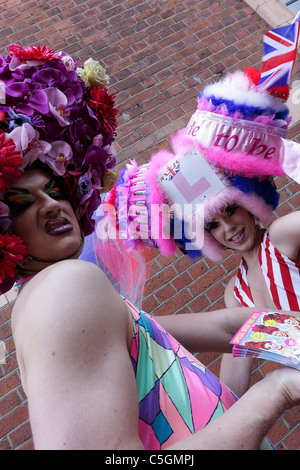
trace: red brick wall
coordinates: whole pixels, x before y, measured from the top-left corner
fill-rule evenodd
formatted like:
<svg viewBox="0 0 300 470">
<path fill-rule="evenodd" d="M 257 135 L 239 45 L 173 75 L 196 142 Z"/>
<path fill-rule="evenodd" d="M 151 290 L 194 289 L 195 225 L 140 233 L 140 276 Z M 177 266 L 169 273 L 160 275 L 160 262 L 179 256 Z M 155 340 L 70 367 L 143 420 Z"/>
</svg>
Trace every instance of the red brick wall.
<svg viewBox="0 0 300 470">
<path fill-rule="evenodd" d="M 170 136 L 186 124 L 196 105 L 196 97 L 206 81 L 217 78 L 222 72 L 260 63 L 262 48 L 262 35 L 270 27 L 241 0 L 168 0 L 164 1 L 114 0 L 108 1 L 86 0 L 50 0 L 46 1 L 28 0 L 10 0 L 1 4 L 0 19 L 0 53 L 6 54 L 8 45 L 13 42 L 20 43 L 24 46 L 41 43 L 70 53 L 81 62 L 91 56 L 102 63 L 111 77 L 111 90 L 117 94 L 117 104 L 120 111 L 118 134 L 116 144 L 120 166 L 133 157 L 140 163 L 146 162 L 153 152 L 169 147 Z M 146 284 L 144 309 L 155 315 L 216 309 L 223 306 L 224 287 L 234 272 L 239 260 L 228 254 L 216 267 L 206 258 L 193 263 L 179 253 L 171 259 L 164 258 L 154 251 L 150 278 Z M 20 382 L 9 320 L 11 308 L 10 304 L 0 310 L 0 341 L 4 342 L 7 350 L 6 363 L 0 365 L 0 449 L 33 449 L 26 402 Z M 270 436 L 279 449 L 296 449 L 300 447 L 299 407 L 287 413 L 273 427 Z M 281 200 L 277 216 L 300 208 L 300 187 L 286 178 L 277 178 L 277 184 L 280 188 Z M 276 365 L 262 361 L 257 363 L 252 376 L 253 382 L 260 379 Z M 220 355 L 202 354 L 200 359 L 217 374 L 219 369 Z M 295 125 L 289 136 L 300 140 L 300 126 Z M 295 69 L 295 76 L 299 78 L 300 60 Z"/>
</svg>

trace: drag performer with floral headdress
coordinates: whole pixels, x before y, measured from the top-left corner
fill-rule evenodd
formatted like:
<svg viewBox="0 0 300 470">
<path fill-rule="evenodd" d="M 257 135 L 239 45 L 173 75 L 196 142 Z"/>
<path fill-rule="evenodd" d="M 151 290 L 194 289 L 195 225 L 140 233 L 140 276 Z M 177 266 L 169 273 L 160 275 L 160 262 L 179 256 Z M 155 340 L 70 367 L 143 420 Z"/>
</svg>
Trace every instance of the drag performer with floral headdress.
<svg viewBox="0 0 300 470">
<path fill-rule="evenodd" d="M 51 263 L 51 260 L 37 258 L 29 253 L 21 238 L 11 232 L 11 222 L 15 214 L 19 214 L 32 204 L 32 198 L 12 187 L 12 181 L 16 183 L 28 168 L 38 167 L 50 172 L 54 178 L 51 188 L 51 195 L 56 198 L 66 197 L 71 204 L 79 221 L 82 234 L 82 242 L 79 248 L 71 255 L 78 256 L 82 250 L 84 237 L 93 232 L 95 223 L 91 216 L 101 201 L 100 192 L 108 190 L 114 179 L 115 153 L 113 145 L 117 111 L 114 107 L 114 96 L 108 93 L 107 87 L 109 79 L 101 65 L 92 59 L 87 60 L 82 68 L 67 54 L 63 52 L 57 53 L 45 46 L 24 48 L 16 44 L 9 46 L 9 56 L 0 59 L 0 80 L 3 85 L 4 94 L 0 107 L 0 186 L 1 196 L 0 239 L 1 253 L 0 270 L 1 294 L 10 289 L 16 280 L 27 279 Z M 56 230 L 63 230 L 65 220 L 57 220 Z"/>
<path fill-rule="evenodd" d="M 272 177 L 287 175 L 300 184 L 300 145 L 287 139 L 287 129 L 291 119 L 286 101 L 289 94 L 289 84 L 296 56 L 299 36 L 299 17 L 293 24 L 270 31 L 264 37 L 264 52 L 262 70 L 251 68 L 229 74 L 219 81 L 206 85 L 198 97 L 198 105 L 186 128 L 178 132 L 172 139 L 173 152 L 162 151 L 152 157 L 149 163 L 140 167 L 134 162 L 123 171 L 117 184 L 108 196 L 108 202 L 115 207 L 120 237 L 126 240 L 128 249 L 135 249 L 141 246 L 156 246 L 164 256 L 173 256 L 177 246 L 193 258 L 204 255 L 216 262 L 222 260 L 222 251 L 227 248 L 243 255 L 237 276 L 229 284 L 225 293 L 226 305 L 230 307 L 235 305 L 254 306 L 300 311 L 300 241 L 299 237 L 300 225 L 299 211 L 278 219 L 267 230 L 261 228 L 260 223 L 267 226 L 279 201 L 279 195 Z M 223 380 L 241 395 L 245 389 L 249 374 L 243 379 L 233 367 L 233 378 L 224 372 Z"/>
<path fill-rule="evenodd" d="M 0 173 L 1 195 L 1 239 L 2 247 L 0 269 L 3 293 L 16 280 L 20 286 L 12 314 L 12 328 L 23 388 L 27 396 L 31 428 L 36 449 L 222 449 L 259 448 L 267 429 L 284 410 L 300 402 L 299 376 L 288 370 L 277 371 L 238 402 L 231 391 L 177 341 L 182 342 L 194 352 L 202 350 L 230 351 L 229 341 L 253 309 L 223 311 L 200 315 L 162 316 L 159 323 L 121 297 L 97 265 L 78 259 L 83 243 L 83 236 L 92 234 L 96 226 L 91 216 L 100 201 L 100 190 L 105 189 L 115 163 L 113 140 L 116 123 L 113 99 L 105 87 L 107 78 L 99 64 L 89 59 L 82 70 L 66 53 L 56 53 L 44 46 L 25 48 L 13 45 L 8 56 L 0 59 L 0 79 L 5 85 L 5 102 L 1 104 Z"/>
</svg>

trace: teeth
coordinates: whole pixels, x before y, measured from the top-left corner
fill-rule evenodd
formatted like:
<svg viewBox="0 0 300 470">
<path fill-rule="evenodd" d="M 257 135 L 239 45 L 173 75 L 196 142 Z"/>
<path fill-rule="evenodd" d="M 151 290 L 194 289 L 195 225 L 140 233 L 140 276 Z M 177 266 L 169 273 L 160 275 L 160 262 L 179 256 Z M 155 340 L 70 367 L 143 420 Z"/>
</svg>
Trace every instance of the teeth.
<svg viewBox="0 0 300 470">
<path fill-rule="evenodd" d="M 62 226 L 64 224 L 54 224 L 50 226 L 49 228 L 50 232 L 52 230 L 54 230 Z"/>
<path fill-rule="evenodd" d="M 236 241 L 240 239 L 238 238 L 240 238 L 242 234 L 242 229 L 240 232 L 231 238 L 232 241 Z"/>
<path fill-rule="evenodd" d="M 241 234 L 237 235 L 233 237 L 232 236 L 232 240 L 237 241 L 235 240 L 239 239 L 240 235 Z"/>
</svg>

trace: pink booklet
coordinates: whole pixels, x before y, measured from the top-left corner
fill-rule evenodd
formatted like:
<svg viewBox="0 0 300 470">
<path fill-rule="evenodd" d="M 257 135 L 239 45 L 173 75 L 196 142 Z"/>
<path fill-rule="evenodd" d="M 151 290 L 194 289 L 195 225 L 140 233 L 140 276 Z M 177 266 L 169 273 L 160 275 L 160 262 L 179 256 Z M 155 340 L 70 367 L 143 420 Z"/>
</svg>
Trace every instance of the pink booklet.
<svg viewBox="0 0 300 470">
<path fill-rule="evenodd" d="M 254 357 L 278 362 L 295 368 L 300 370 L 300 319 L 289 315 L 277 312 L 263 311 L 261 310 L 252 314 L 238 331 L 230 342 L 233 346 L 232 353 L 233 357 Z"/>
</svg>

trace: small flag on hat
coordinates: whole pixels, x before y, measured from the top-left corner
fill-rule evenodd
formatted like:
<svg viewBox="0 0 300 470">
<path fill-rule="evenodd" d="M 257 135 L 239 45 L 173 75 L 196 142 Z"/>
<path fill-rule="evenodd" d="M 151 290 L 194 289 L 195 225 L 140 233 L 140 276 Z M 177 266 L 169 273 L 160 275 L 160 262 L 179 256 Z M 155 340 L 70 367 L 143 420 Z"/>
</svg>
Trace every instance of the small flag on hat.
<svg viewBox="0 0 300 470">
<path fill-rule="evenodd" d="M 286 100 L 288 98 L 289 90 L 289 85 L 296 57 L 299 38 L 300 26 L 300 11 L 295 18 L 292 24 L 280 27 L 267 32 L 263 37 L 264 48 L 262 62 L 261 78 L 257 86 L 262 89 L 268 90 L 272 93 Z"/>
</svg>

